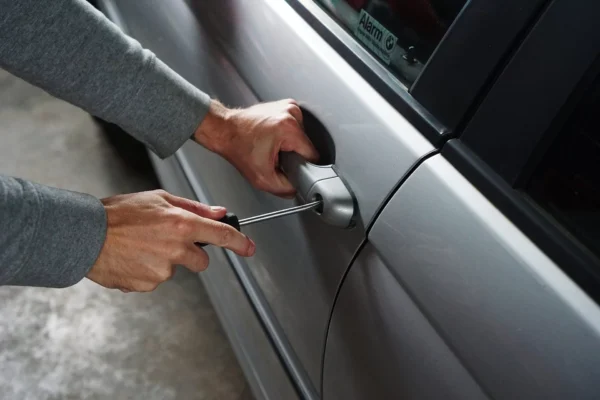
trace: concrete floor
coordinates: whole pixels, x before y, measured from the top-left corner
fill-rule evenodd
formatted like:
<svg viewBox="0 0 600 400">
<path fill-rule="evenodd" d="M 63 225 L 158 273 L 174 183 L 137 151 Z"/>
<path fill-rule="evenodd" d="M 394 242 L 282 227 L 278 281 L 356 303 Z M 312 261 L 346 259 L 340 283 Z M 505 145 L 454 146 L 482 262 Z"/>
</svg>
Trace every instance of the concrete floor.
<svg viewBox="0 0 600 400">
<path fill-rule="evenodd" d="M 0 287 L 0 399 L 187 399 L 250 399 L 244 378 L 205 292 L 196 276 L 183 269 L 172 280 L 151 294 L 125 294 L 105 289 L 87 280 L 67 289 Z M 84 112 L 49 95 L 0 70 L 0 173 L 21 177 L 53 186 L 89 193 L 99 197 L 152 189 L 158 184 L 145 164 L 127 165 L 91 117 Z"/>
</svg>

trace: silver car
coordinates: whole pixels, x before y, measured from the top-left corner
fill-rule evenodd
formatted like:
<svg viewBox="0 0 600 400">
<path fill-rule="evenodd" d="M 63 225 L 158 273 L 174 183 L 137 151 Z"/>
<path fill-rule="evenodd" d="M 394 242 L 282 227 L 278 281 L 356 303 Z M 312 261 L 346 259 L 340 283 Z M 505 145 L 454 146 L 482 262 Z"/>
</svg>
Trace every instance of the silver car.
<svg viewBox="0 0 600 400">
<path fill-rule="evenodd" d="M 253 189 L 226 161 L 191 142 L 166 161 L 151 158 L 163 187 L 175 194 L 226 207 L 244 218 L 323 198 L 323 209 L 243 228 L 257 244 L 257 256 L 246 260 L 218 248 L 210 248 L 211 267 L 201 276 L 257 399 L 600 399 L 600 138 L 598 119 L 600 102 L 600 2 L 591 0 L 104 0 L 96 2 L 107 16 L 192 83 L 232 107 L 291 97 L 302 103 L 306 130 L 322 155 L 320 165 L 312 165 L 291 154 L 283 158 L 282 167 L 299 190 L 296 201 L 280 199 Z"/>
</svg>

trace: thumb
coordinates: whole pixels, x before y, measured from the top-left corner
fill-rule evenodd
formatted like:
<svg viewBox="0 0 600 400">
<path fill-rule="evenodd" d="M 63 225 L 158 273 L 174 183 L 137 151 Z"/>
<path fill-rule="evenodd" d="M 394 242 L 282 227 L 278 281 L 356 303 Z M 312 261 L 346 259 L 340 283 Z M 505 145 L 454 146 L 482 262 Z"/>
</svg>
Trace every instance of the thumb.
<svg viewBox="0 0 600 400">
<path fill-rule="evenodd" d="M 184 198 L 168 194 L 166 199 L 172 206 L 178 207 L 202 217 L 214 220 L 218 220 L 224 217 L 227 211 L 225 207 L 215 206 L 210 206 L 199 202 Z"/>
</svg>

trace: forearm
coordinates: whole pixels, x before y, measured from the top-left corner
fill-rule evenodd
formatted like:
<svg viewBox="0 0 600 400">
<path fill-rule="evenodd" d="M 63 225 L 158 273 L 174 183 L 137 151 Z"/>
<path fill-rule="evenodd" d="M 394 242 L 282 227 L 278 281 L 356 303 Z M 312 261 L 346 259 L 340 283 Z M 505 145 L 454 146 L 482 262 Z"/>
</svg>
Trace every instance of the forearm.
<svg viewBox="0 0 600 400">
<path fill-rule="evenodd" d="M 106 215 L 101 202 L 91 196 L 52 188 L 13 178 L 0 175 L 0 285 L 19 285 L 53 287 L 65 287 L 76 283 L 86 275 L 95 262 L 103 246 L 106 233 Z"/>
<path fill-rule="evenodd" d="M 56 96 L 84 109 L 94 115 L 118 125 L 145 144 L 162 158 L 171 155 L 192 135 L 208 111 L 210 100 L 208 96 L 187 82 L 134 40 L 125 35 L 101 14 L 83 0 L 0 0 L 0 66 Z"/>
</svg>

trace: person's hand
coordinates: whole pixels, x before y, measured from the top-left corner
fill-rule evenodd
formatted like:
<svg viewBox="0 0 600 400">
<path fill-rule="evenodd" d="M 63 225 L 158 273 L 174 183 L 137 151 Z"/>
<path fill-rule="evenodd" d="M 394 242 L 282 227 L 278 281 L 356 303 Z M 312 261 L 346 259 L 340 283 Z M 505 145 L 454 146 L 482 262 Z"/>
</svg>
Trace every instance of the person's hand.
<svg viewBox="0 0 600 400">
<path fill-rule="evenodd" d="M 199 272 L 207 268 L 209 261 L 207 253 L 196 246 L 195 242 L 212 244 L 229 249 L 241 256 L 253 256 L 256 247 L 251 240 L 231 226 L 215 221 L 227 214 L 224 207 L 212 207 L 190 200 L 174 196 L 162 190 L 124 195 L 102 199 L 107 214 L 108 230 L 104 245 L 96 262 L 86 277 L 107 288 L 116 288 L 126 292 L 134 291 L 141 292 L 152 291 L 161 283 L 170 279 L 174 273 L 174 265 L 183 265 L 192 271 Z"/>
<path fill-rule="evenodd" d="M 223 157 L 236 167 L 247 180 L 256 188 L 284 197 L 292 197 L 296 191 L 278 167 L 280 152 L 296 152 L 309 161 L 318 161 L 318 153 L 303 131 L 301 110 L 296 102 L 290 99 L 259 104 L 246 109 L 229 109 L 213 100 L 208 114 L 195 133 L 194 138 L 200 144 Z"/>
</svg>

